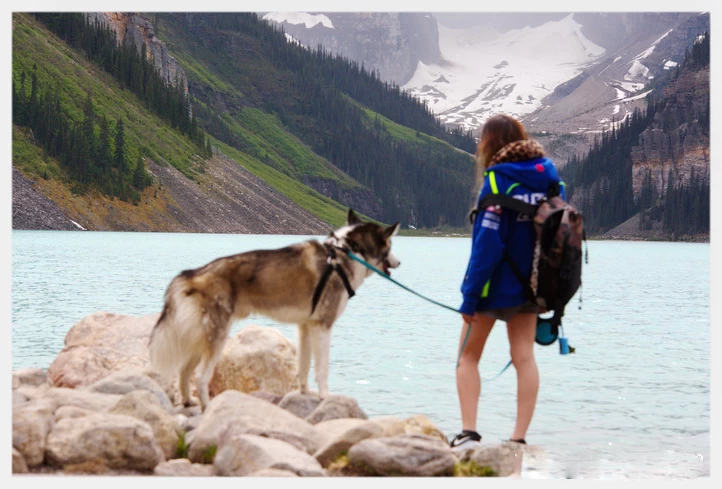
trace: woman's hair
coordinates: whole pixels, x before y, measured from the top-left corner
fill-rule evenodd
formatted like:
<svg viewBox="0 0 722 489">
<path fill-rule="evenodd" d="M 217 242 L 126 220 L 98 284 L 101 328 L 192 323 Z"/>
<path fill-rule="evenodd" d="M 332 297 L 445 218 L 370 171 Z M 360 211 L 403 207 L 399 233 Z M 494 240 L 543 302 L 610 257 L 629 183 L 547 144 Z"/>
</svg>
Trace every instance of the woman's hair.
<svg viewBox="0 0 722 489">
<path fill-rule="evenodd" d="M 477 194 L 483 182 L 483 175 L 488 167 L 491 160 L 498 151 L 508 144 L 516 141 L 528 139 L 528 136 L 523 126 L 515 119 L 509 116 L 502 114 L 498 114 L 487 120 L 482 129 L 476 153 L 476 163 L 475 170 L 477 186 Z"/>
</svg>

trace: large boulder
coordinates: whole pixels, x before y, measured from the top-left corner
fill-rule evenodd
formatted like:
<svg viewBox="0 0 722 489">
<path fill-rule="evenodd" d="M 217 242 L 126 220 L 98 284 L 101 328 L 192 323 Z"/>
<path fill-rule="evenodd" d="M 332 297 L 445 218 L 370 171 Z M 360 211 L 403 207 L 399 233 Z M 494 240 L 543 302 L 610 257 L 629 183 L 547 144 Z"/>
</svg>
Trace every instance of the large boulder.
<svg viewBox="0 0 722 489">
<path fill-rule="evenodd" d="M 157 476 L 164 476 L 168 477 L 172 476 L 189 477 L 208 477 L 214 475 L 214 470 L 212 465 L 204 464 L 196 464 L 192 463 L 187 459 L 173 459 L 159 464 L 155 467 L 153 473 Z"/>
<path fill-rule="evenodd" d="M 483 445 L 464 452 L 461 457 L 462 461 L 471 461 L 482 467 L 490 467 L 499 477 L 506 477 L 511 475 L 520 474 L 523 456 L 523 446 L 517 443 L 511 442 L 506 442 L 498 445 Z"/>
<path fill-rule="evenodd" d="M 361 441 L 369 438 L 380 437 L 384 434 L 380 426 L 372 421 L 350 418 L 344 418 L 325 421 L 314 426 L 325 435 L 326 443 L 313 454 L 322 466 L 326 467 L 341 454 L 348 451 L 353 445 Z"/>
<path fill-rule="evenodd" d="M 48 374 L 53 384 L 59 387 L 74 387 L 92 384 L 114 372 L 131 369 L 144 370 L 149 366 L 148 345 L 151 332 L 160 314 L 153 314 L 140 317 L 135 317 L 102 312 L 97 312 L 83 319 L 69 330 L 65 338 L 65 346 L 49 367 Z"/>
<path fill-rule="evenodd" d="M 227 390 L 212 399 L 203 415 L 200 424 L 191 433 L 193 438 L 189 442 L 189 458 L 195 462 L 203 462 L 206 454 L 219 444 L 220 434 L 231 431 L 237 434 L 254 434 L 282 440 L 311 454 L 315 452 L 323 441 L 323 437 L 312 425 L 277 406 L 247 394 L 232 390 Z"/>
<path fill-rule="evenodd" d="M 49 385 L 49 380 L 47 371 L 37 368 L 27 368 L 12 372 L 12 388 L 14 390 L 22 386 L 26 386 L 37 387 L 45 385 Z"/>
<path fill-rule="evenodd" d="M 349 461 L 352 465 L 365 468 L 378 475 L 420 477 L 444 475 L 453 475 L 456 459 L 448 444 L 437 439 L 423 435 L 402 435 L 402 436 L 367 439 L 353 445 L 348 453 Z"/>
<path fill-rule="evenodd" d="M 150 392 L 157 400 L 163 408 L 169 412 L 174 412 L 174 408 L 166 392 L 161 385 L 147 375 L 141 372 L 123 371 L 113 373 L 102 379 L 81 389 L 91 392 L 110 394 L 123 395 L 139 389 Z"/>
<path fill-rule="evenodd" d="M 300 476 L 326 476 L 325 472 L 316 460 L 305 452 L 297 449 L 288 443 L 275 439 L 245 434 L 226 434 L 222 436 L 214 462 L 215 474 L 223 476 L 245 476 L 263 469 L 278 469 L 290 471 Z"/>
<path fill-rule="evenodd" d="M 74 406 L 93 411 L 106 411 L 112 407 L 123 396 L 111 394 L 104 394 L 68 388 L 61 387 L 57 388 L 51 388 L 47 390 L 41 398 L 51 401 L 55 404 L 55 409 L 62 406 Z"/>
<path fill-rule="evenodd" d="M 311 424 L 315 424 L 334 419 L 349 418 L 368 419 L 367 416 L 358 404 L 356 400 L 348 396 L 336 395 L 331 395 L 323 400 L 305 419 Z"/>
<path fill-rule="evenodd" d="M 228 339 L 209 385 L 209 393 L 213 396 L 230 389 L 248 393 L 255 391 L 262 390 L 272 394 L 283 395 L 297 388 L 297 370 L 296 347 L 281 333 L 273 328 L 250 325 L 243 328 L 234 336 Z"/>
<path fill-rule="evenodd" d="M 130 416 L 104 413 L 95 413 L 90 415 L 73 418 L 64 418 L 54 425 L 47 438 L 46 459 L 49 464 L 59 466 L 96 463 L 112 469 L 126 469 L 144 471 L 150 471 L 159 463 L 164 461 L 164 455 L 154 436 L 152 429 L 147 423 Z"/>
<path fill-rule="evenodd" d="M 172 415 L 163 407 L 155 394 L 145 390 L 135 390 L 123 396 L 109 412 L 115 414 L 122 414 L 131 416 L 148 423 L 152 430 L 156 441 L 163 451 L 166 459 L 170 459 L 176 455 L 180 427 L 176 415 Z"/>
<path fill-rule="evenodd" d="M 45 399 L 36 399 L 13 408 L 12 419 L 12 433 L 13 447 L 22 455 L 27 466 L 31 467 L 43 464 L 48 434 L 54 425 L 53 414 L 55 407 L 55 402 Z"/>
</svg>

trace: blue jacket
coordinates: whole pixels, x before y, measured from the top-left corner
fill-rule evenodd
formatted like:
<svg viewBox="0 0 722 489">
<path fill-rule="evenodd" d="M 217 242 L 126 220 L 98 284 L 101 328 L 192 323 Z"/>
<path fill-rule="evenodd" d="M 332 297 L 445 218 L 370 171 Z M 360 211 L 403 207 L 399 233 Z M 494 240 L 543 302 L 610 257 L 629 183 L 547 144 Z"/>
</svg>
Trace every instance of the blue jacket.
<svg viewBox="0 0 722 489">
<path fill-rule="evenodd" d="M 458 312 L 473 315 L 475 311 L 518 306 L 527 302 L 522 285 L 502 256 L 505 249 L 524 275 L 530 276 L 535 242 L 535 233 L 532 221 L 514 211 L 491 206 L 486 209 L 480 209 L 473 227 L 471 255 L 461 288 L 463 302 Z M 525 161 L 496 164 L 485 172 L 484 183 L 478 200 L 490 193 L 503 193 L 535 205 L 537 200 L 546 195 L 550 183 L 560 181 L 556 168 L 550 159 L 541 157 Z M 566 200 L 563 182 L 561 184 L 561 197 Z"/>
</svg>

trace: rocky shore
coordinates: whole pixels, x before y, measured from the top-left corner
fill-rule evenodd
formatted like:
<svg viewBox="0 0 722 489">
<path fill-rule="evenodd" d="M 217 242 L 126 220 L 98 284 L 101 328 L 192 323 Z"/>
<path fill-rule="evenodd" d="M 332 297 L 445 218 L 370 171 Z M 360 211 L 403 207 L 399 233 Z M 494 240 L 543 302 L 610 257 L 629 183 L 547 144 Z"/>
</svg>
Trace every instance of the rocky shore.
<svg viewBox="0 0 722 489">
<path fill-rule="evenodd" d="M 355 399 L 335 394 L 322 400 L 314 394 L 301 395 L 296 389 L 296 349 L 288 339 L 274 329 L 247 325 L 228 341 L 211 383 L 212 400 L 203 413 L 198 406 L 184 407 L 174 402 L 178 397 L 177 385 L 160 377 L 149 367 L 147 345 L 157 314 L 138 318 L 98 312 L 82 320 L 68 331 L 63 349 L 47 369 L 22 369 L 12 373 L 12 468 L 14 474 L 70 474 L 188 476 L 313 477 L 332 476 L 502 476 L 519 475 L 523 450 L 515 443 L 489 444 L 457 455 L 450 450 L 446 435 L 423 413 L 408 417 L 386 416 L 369 418 Z"/>
</svg>

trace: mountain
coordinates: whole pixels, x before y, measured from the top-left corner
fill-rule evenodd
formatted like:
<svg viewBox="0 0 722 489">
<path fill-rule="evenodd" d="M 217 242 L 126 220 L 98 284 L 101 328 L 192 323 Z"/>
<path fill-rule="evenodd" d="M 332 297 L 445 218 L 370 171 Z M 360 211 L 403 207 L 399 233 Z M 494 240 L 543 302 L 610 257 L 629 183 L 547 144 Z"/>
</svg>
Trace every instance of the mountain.
<svg viewBox="0 0 722 489">
<path fill-rule="evenodd" d="M 418 61 L 429 64 L 440 60 L 439 40 L 436 21 L 430 13 L 403 12 L 399 13 L 369 12 L 349 13 L 329 12 L 316 14 L 301 12 L 270 12 L 263 15 L 263 19 L 281 27 L 289 39 L 311 48 L 315 48 L 319 45 L 334 53 L 363 64 L 367 68 L 377 70 L 381 79 L 402 85 L 410 79 L 416 69 Z"/>
<path fill-rule="evenodd" d="M 621 237 L 644 239 L 709 239 L 710 191 L 710 123 L 709 34 L 705 33 L 694 40 L 681 62 L 675 70 L 656 77 L 647 97 L 645 109 L 636 109 L 623 121 L 594 139 L 594 145 L 581 157 L 574 156 L 560 172 L 567 185 L 571 200 L 584 212 L 586 225 L 590 232 L 614 238 Z"/>
<path fill-rule="evenodd" d="M 252 14 L 170 14 L 96 13 L 88 16 L 81 14 L 14 14 L 13 19 L 13 107 L 14 227 L 41 228 L 32 205 L 39 205 L 50 223 L 64 217 L 85 229 L 160 230 L 168 231 L 325 233 L 331 226 L 341 225 L 349 205 L 372 219 L 428 227 L 446 224 L 461 226 L 471 198 L 472 156 L 451 144 L 471 146 L 474 141 L 459 132 L 447 131 L 424 105 L 357 64 L 323 50 L 308 49 L 287 42 L 285 35 Z M 457 198 L 440 203 L 426 197 L 438 190 Z"/>
</svg>

